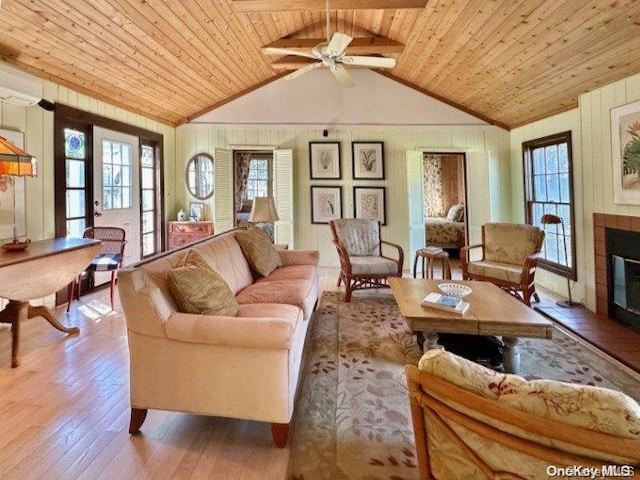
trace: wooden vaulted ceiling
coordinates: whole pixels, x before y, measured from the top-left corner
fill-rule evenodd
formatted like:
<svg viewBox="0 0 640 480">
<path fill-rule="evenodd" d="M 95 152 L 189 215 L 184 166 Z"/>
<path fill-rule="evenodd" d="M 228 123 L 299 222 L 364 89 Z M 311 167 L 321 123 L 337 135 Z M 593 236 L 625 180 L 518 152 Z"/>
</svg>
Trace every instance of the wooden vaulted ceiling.
<svg viewBox="0 0 640 480">
<path fill-rule="evenodd" d="M 0 59 L 36 75 L 171 125 L 178 125 L 216 105 L 223 104 L 288 73 L 271 63 L 284 60 L 263 54 L 261 48 L 280 40 L 325 38 L 325 0 L 3 0 L 0 9 Z M 640 72 L 640 2 L 636 0 L 373 0 L 332 0 L 330 18 L 331 30 L 347 33 L 364 45 L 389 42 L 405 46 L 393 52 L 370 48 L 371 52 L 396 57 L 398 66 L 383 74 L 509 129 L 576 106 L 579 94 Z"/>
</svg>

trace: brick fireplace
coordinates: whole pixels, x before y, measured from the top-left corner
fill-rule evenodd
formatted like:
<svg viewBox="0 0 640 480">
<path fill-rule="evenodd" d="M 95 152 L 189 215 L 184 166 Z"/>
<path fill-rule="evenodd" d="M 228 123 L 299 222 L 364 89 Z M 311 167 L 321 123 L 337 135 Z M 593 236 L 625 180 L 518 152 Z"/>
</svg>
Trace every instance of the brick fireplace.
<svg viewBox="0 0 640 480">
<path fill-rule="evenodd" d="M 613 252 L 608 251 L 612 246 L 612 235 L 622 236 L 623 241 L 618 240 L 617 245 L 640 245 L 640 242 L 628 240 L 629 236 L 635 234 L 640 235 L 640 217 L 594 213 L 595 266 L 596 270 L 596 313 L 612 316 L 614 290 L 613 289 L 612 269 L 609 257 Z M 637 256 L 637 249 L 634 256 Z"/>
</svg>

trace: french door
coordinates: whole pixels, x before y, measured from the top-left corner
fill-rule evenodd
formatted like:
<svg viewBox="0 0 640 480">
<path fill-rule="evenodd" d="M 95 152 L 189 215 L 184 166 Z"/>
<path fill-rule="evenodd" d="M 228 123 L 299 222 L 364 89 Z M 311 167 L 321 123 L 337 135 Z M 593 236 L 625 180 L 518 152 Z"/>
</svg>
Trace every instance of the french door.
<svg viewBox="0 0 640 480">
<path fill-rule="evenodd" d="M 82 237 L 84 230 L 91 226 L 119 226 L 126 231 L 125 265 L 162 251 L 164 243 L 162 215 L 162 135 L 58 104 L 55 111 L 54 157 L 55 161 L 55 237 Z M 96 274 L 95 285 L 100 285 L 111 277 Z M 57 296 L 57 303 L 67 302 L 66 291 L 60 291 Z M 86 292 L 92 285 L 84 278 L 82 291 Z"/>
</svg>

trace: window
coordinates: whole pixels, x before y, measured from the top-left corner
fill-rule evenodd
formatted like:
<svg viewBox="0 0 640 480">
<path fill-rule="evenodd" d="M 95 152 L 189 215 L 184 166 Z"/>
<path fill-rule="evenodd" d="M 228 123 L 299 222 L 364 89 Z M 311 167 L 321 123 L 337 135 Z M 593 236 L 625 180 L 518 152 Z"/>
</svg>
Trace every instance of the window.
<svg viewBox="0 0 640 480">
<path fill-rule="evenodd" d="M 251 200 L 257 197 L 264 197 L 271 196 L 271 160 L 266 158 L 257 158 L 253 157 L 250 162 L 249 167 L 249 173 L 247 183 L 247 199 Z"/>
<path fill-rule="evenodd" d="M 84 231 L 87 226 L 85 208 L 86 210 L 86 194 L 85 173 L 87 158 L 87 154 L 85 146 L 86 141 L 86 137 L 85 133 L 74 129 L 64 128 L 65 177 L 65 188 L 66 206 L 65 213 L 66 237 L 82 237 Z"/>
<path fill-rule="evenodd" d="M 141 152 L 140 164 L 141 176 L 141 210 L 142 220 L 141 224 L 142 242 L 142 256 L 146 257 L 155 253 L 158 251 L 157 244 L 158 239 L 157 230 L 157 207 L 156 203 L 157 193 L 157 184 L 155 178 L 157 167 L 155 151 L 152 145 L 141 145 Z"/>
<path fill-rule="evenodd" d="M 545 226 L 546 233 L 543 256 L 539 261 L 540 267 L 565 276 L 569 275 L 573 280 L 577 280 L 575 261 L 575 229 L 573 199 L 571 133 L 570 131 L 522 143 L 525 184 L 526 223 L 542 228 L 541 219 L 544 214 L 554 214 L 562 219 L 563 224 Z M 567 252 L 565 257 L 565 243 Z"/>
</svg>

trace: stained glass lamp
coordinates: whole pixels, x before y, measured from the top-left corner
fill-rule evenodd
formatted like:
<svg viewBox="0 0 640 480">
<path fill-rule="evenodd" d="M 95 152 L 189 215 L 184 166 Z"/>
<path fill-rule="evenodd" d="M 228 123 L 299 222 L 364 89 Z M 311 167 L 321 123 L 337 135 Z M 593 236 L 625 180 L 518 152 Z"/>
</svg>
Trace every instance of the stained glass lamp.
<svg viewBox="0 0 640 480">
<path fill-rule="evenodd" d="M 4 138 L 0 136 L 0 175 L 25 176 L 37 176 L 37 161 L 33 156 L 13 144 Z"/>
<path fill-rule="evenodd" d="M 37 160 L 31 155 L 2 137 L 0 137 L 0 175 L 23 176 L 36 176 L 37 172 Z M 15 225 L 13 231 L 13 242 L 1 245 L 3 249 L 8 251 L 13 250 L 21 250 L 25 248 L 29 245 L 30 241 L 19 242 L 17 238 Z"/>
</svg>

